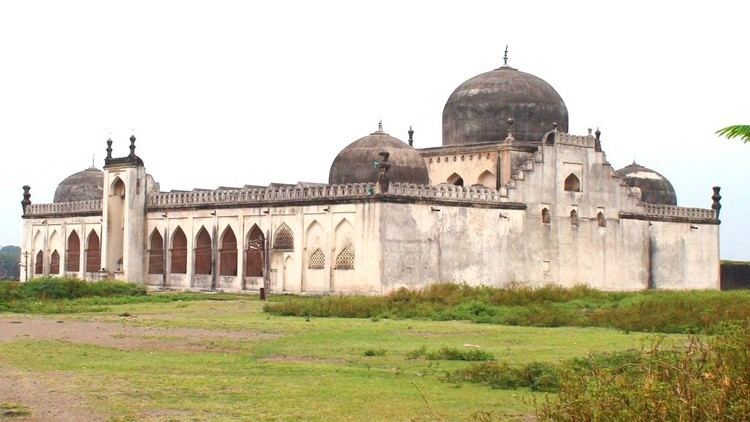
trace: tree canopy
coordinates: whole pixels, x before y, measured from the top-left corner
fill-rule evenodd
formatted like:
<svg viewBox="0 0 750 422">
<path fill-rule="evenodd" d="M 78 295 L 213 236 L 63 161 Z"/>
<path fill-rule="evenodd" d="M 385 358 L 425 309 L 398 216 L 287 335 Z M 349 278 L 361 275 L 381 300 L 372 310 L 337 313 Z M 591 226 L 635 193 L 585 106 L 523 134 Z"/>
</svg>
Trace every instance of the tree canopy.
<svg viewBox="0 0 750 422">
<path fill-rule="evenodd" d="M 715 133 L 728 139 L 738 138 L 742 141 L 746 143 L 750 143 L 750 125 L 734 125 L 726 127 L 715 132 Z"/>
</svg>

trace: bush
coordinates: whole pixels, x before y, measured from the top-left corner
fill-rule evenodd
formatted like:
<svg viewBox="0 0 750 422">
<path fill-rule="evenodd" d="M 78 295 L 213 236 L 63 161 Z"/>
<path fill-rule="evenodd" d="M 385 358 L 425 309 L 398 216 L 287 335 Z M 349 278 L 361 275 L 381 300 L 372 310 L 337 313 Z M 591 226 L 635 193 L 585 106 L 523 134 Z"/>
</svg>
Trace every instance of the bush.
<svg viewBox="0 0 750 422">
<path fill-rule="evenodd" d="M 738 325 L 717 327 L 717 335 L 706 342 L 698 337 L 692 336 L 687 345 L 674 349 L 666 349 L 657 341 L 634 362 L 626 355 L 622 366 L 612 367 L 602 367 L 592 359 L 587 365 L 575 365 L 562 372 L 559 395 L 549 398 L 537 408 L 537 419 L 544 421 L 572 421 L 595 420 L 640 421 L 665 420 L 701 421 L 746 421 L 750 419 L 750 321 Z"/>
<path fill-rule="evenodd" d="M 363 352 L 363 355 L 369 357 L 381 356 L 381 357 L 386 355 L 386 350 L 381 348 L 377 349 L 368 349 Z"/>
<path fill-rule="evenodd" d="M 715 291 L 672 292 L 668 291 L 624 292 L 603 292 L 584 286 L 569 288 L 554 286 L 532 287 L 520 285 L 512 285 L 502 288 L 443 283 L 430 285 L 420 290 L 399 289 L 383 297 L 342 296 L 317 298 L 291 298 L 266 304 L 264 311 L 279 315 L 326 317 L 383 318 L 424 318 L 434 320 L 466 320 L 476 322 L 538 327 L 589 326 L 616 328 L 627 331 L 678 333 L 711 333 L 724 322 L 750 319 L 750 291 L 719 292 Z"/>
<path fill-rule="evenodd" d="M 492 362 L 486 362 L 445 373 L 444 380 L 452 383 L 467 382 L 487 385 L 493 388 L 502 389 L 514 389 L 522 387 L 526 387 L 534 391 L 555 392 L 559 387 L 559 369 L 555 366 L 543 363 L 533 363 L 520 367 L 512 367 L 505 363 Z"/>
<path fill-rule="evenodd" d="M 145 287 L 130 283 L 118 281 L 106 281 L 88 282 L 83 280 L 71 278 L 37 278 L 20 285 L 20 293 L 22 298 L 27 299 L 73 299 L 85 297 L 137 296 L 147 295 Z"/>
</svg>

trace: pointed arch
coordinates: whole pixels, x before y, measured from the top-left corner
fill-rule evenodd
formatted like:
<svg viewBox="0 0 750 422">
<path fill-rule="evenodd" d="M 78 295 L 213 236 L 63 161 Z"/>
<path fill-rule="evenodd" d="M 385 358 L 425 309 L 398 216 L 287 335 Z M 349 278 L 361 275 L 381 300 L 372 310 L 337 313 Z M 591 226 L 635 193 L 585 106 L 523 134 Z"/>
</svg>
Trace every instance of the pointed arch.
<svg viewBox="0 0 750 422">
<path fill-rule="evenodd" d="M 173 233 L 171 244 L 170 259 L 171 263 L 170 268 L 170 272 L 176 274 L 185 274 L 187 269 L 187 238 L 183 230 L 178 226 Z"/>
<path fill-rule="evenodd" d="M 542 223 L 545 224 L 549 224 L 551 219 L 549 209 L 545 207 L 545 208 L 542 209 L 541 217 L 542 215 Z"/>
<path fill-rule="evenodd" d="M 325 269 L 325 255 L 321 248 L 316 248 L 310 255 L 308 262 L 308 269 L 314 269 L 316 270 L 321 269 Z"/>
<path fill-rule="evenodd" d="M 211 237 L 205 227 L 201 226 L 196 237 L 195 257 L 195 274 L 212 274 L 212 252 Z"/>
<path fill-rule="evenodd" d="M 263 277 L 264 263 L 263 254 L 265 250 L 265 238 L 262 230 L 255 223 L 247 235 L 245 265 L 245 273 L 247 277 Z"/>
<path fill-rule="evenodd" d="M 50 256 L 50 268 L 49 273 L 52 274 L 59 274 L 60 272 L 60 255 L 56 249 L 55 249 Z"/>
<path fill-rule="evenodd" d="M 601 211 L 599 211 L 597 215 L 597 222 L 599 227 L 606 227 L 606 219 L 603 212 Z"/>
<path fill-rule="evenodd" d="M 148 253 L 149 259 L 148 274 L 164 274 L 164 241 L 162 236 L 157 228 L 154 228 L 151 234 L 149 242 L 149 249 Z"/>
<path fill-rule="evenodd" d="M 579 178 L 572 172 L 564 181 L 564 191 L 579 192 L 581 191 L 581 183 Z"/>
<path fill-rule="evenodd" d="M 99 272 L 101 269 L 101 261 L 100 240 L 99 236 L 96 231 L 92 229 L 87 239 L 86 258 L 86 272 Z"/>
<path fill-rule="evenodd" d="M 110 196 L 118 196 L 122 199 L 126 198 L 125 197 L 126 189 L 125 184 L 119 176 L 116 176 L 110 186 Z"/>
<path fill-rule="evenodd" d="M 479 176 L 477 180 L 477 184 L 479 184 L 489 188 L 494 188 L 496 184 L 496 178 L 494 174 L 488 170 L 484 170 Z"/>
<path fill-rule="evenodd" d="M 65 265 L 66 271 L 71 272 L 80 272 L 80 258 L 81 248 L 80 239 L 76 231 L 72 230 L 68 237 L 67 242 Z"/>
<path fill-rule="evenodd" d="M 354 260 L 353 227 L 351 223 L 345 218 L 343 218 L 336 227 L 334 232 L 335 236 L 335 241 L 336 259 L 334 265 L 334 269 L 339 270 L 349 270 L 354 269 Z"/>
<path fill-rule="evenodd" d="M 42 250 L 39 250 L 36 255 L 35 259 L 34 272 L 35 275 L 42 275 L 44 272 L 44 254 Z"/>
<path fill-rule="evenodd" d="M 452 175 L 448 177 L 447 182 L 450 184 L 463 187 L 464 185 L 464 180 L 459 174 L 455 173 L 452 174 Z"/>
<path fill-rule="evenodd" d="M 292 231 L 286 223 L 283 223 L 275 230 L 273 240 L 273 249 L 286 250 L 294 250 L 294 237 Z"/>
<path fill-rule="evenodd" d="M 578 224 L 578 217 L 577 212 L 575 209 L 570 211 L 570 224 L 573 226 L 577 226 Z"/>
<path fill-rule="evenodd" d="M 220 275 L 231 276 L 237 276 L 237 241 L 236 236 L 232 228 L 228 225 L 225 229 L 220 238 L 219 259 Z"/>
</svg>

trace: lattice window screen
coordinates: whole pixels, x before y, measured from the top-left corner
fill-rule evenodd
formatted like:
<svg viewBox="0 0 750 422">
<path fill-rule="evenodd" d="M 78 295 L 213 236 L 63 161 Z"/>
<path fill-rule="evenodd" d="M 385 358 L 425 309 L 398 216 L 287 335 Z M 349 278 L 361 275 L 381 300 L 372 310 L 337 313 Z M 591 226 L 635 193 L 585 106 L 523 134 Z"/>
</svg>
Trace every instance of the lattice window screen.
<svg viewBox="0 0 750 422">
<path fill-rule="evenodd" d="M 293 234 L 290 228 L 283 222 L 282 225 L 278 227 L 274 234 L 273 245 L 273 249 L 283 249 L 290 250 L 294 248 L 294 241 Z"/>
<path fill-rule="evenodd" d="M 345 247 L 337 256 L 335 265 L 335 269 L 340 270 L 354 270 L 354 253 L 353 249 L 349 247 Z"/>
<path fill-rule="evenodd" d="M 319 247 L 318 249 L 314 250 L 309 259 L 308 265 L 308 269 L 325 269 L 325 255 Z"/>
</svg>

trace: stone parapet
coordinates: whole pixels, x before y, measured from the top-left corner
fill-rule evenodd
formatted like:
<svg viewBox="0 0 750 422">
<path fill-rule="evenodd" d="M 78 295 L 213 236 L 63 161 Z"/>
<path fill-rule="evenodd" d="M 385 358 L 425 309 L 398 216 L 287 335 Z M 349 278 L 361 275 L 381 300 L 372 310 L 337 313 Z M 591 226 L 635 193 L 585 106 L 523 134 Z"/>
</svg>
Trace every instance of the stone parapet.
<svg viewBox="0 0 750 422">
<path fill-rule="evenodd" d="M 676 217 L 702 219 L 715 219 L 715 213 L 713 209 L 693 208 L 668 205 L 644 204 L 646 214 L 663 217 Z"/>
<path fill-rule="evenodd" d="M 568 145 L 591 148 L 595 148 L 596 142 L 596 138 L 591 135 L 573 135 L 566 133 L 560 133 L 562 132 L 556 134 L 556 144 L 564 145 Z"/>
<path fill-rule="evenodd" d="M 102 200 L 88 200 L 86 201 L 69 202 L 38 204 L 32 204 L 28 205 L 24 214 L 24 218 L 34 218 L 59 215 L 94 215 L 101 214 L 102 210 Z"/>
<path fill-rule="evenodd" d="M 440 185 L 436 186 L 400 183 L 392 183 L 387 194 L 405 197 L 447 199 L 468 202 L 507 202 L 507 188 L 503 187 L 499 190 L 477 187 L 466 187 L 447 185 Z"/>
</svg>

